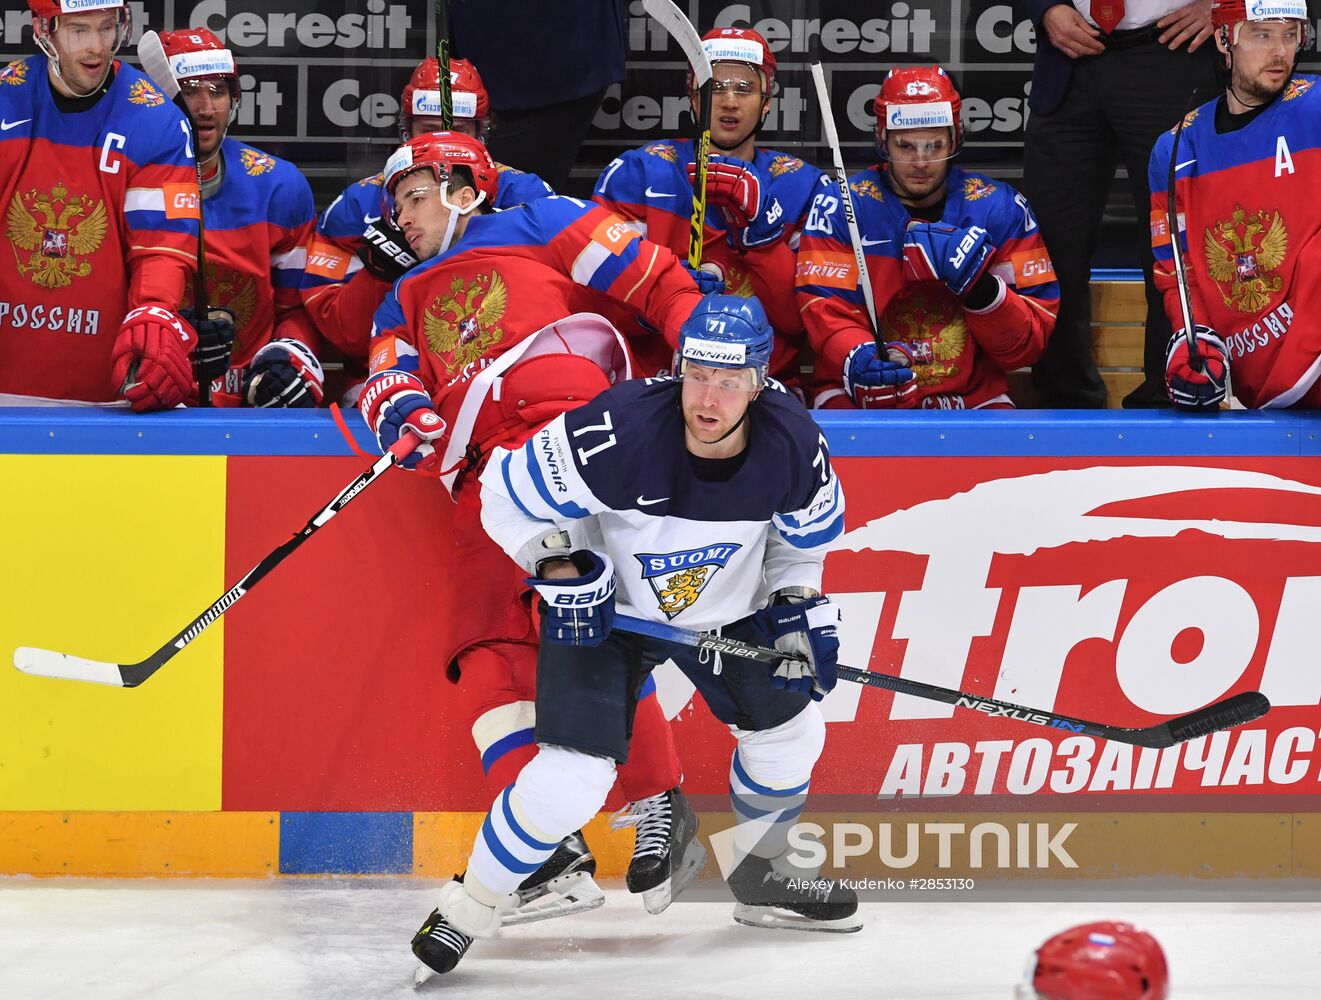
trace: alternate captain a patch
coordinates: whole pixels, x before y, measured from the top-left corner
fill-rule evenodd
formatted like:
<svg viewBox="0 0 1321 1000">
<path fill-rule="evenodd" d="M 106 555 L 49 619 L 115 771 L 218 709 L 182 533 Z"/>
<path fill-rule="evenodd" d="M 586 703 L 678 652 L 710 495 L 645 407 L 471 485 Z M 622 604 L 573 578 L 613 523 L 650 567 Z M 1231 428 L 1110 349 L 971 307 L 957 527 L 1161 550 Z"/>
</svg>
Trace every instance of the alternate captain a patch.
<svg viewBox="0 0 1321 1000">
<path fill-rule="evenodd" d="M 706 587 L 742 546 L 735 543 L 719 543 L 702 548 L 665 553 L 643 553 L 634 555 L 642 565 L 642 576 L 650 585 L 657 598 L 659 609 L 672 619 L 695 604 Z"/>
</svg>

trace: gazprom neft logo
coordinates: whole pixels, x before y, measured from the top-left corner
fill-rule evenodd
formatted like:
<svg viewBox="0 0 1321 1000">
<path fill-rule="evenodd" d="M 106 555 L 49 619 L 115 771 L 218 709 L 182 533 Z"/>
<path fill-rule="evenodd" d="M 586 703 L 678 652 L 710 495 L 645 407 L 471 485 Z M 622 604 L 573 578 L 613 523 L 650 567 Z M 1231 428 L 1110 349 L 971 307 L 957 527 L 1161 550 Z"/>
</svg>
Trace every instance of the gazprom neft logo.
<svg viewBox="0 0 1321 1000">
<path fill-rule="evenodd" d="M 97 10 L 118 9 L 124 6 L 122 0 L 63 0 L 62 8 L 65 13 L 71 13 Z"/>
<path fill-rule="evenodd" d="M 734 366 L 742 366 L 746 364 L 746 345 L 712 341 L 688 336 L 684 341 L 682 355 L 683 359 L 701 363 L 713 363 Z"/>
<path fill-rule="evenodd" d="M 407 146 L 402 146 L 392 154 L 386 164 L 383 172 L 385 178 L 390 179 L 413 165 L 413 150 Z"/>
<path fill-rule="evenodd" d="M 914 104 L 891 105 L 887 110 L 886 128 L 902 129 L 907 128 L 930 128 L 947 126 L 951 127 L 955 124 L 951 102 L 946 101 Z"/>
<path fill-rule="evenodd" d="M 179 80 L 218 75 L 234 75 L 236 71 L 232 53 L 227 49 L 183 53 L 170 59 L 170 67 L 175 78 Z"/>
<path fill-rule="evenodd" d="M 442 101 L 440 92 L 433 90 L 418 90 L 413 93 L 413 115 L 438 117 L 442 115 Z M 476 94 L 462 91 L 453 91 L 451 95 L 453 116 L 457 118 L 476 118 L 478 103 Z"/>
<path fill-rule="evenodd" d="M 1247 9 L 1248 20 L 1266 20 L 1291 19 L 1308 20 L 1308 12 L 1305 0 L 1254 0 Z"/>
<path fill-rule="evenodd" d="M 702 41 L 702 46 L 711 62 L 724 61 L 732 61 L 745 62 L 760 66 L 764 60 L 762 46 L 754 40 L 742 38 L 717 38 Z"/>
</svg>

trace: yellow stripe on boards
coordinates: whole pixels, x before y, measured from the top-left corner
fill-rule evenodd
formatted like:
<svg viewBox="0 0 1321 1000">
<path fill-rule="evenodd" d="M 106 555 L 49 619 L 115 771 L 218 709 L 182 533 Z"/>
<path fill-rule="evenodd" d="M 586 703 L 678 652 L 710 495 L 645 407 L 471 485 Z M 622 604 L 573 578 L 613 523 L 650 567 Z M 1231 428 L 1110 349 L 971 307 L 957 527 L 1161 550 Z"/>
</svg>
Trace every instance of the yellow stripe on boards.
<svg viewBox="0 0 1321 1000">
<path fill-rule="evenodd" d="M 0 810 L 208 810 L 220 808 L 223 676 L 223 618 L 140 688 L 126 689 L 22 675 L 11 666 L 15 646 L 35 646 L 111 662 L 138 661 L 153 652 L 224 591 L 226 458 L 217 456 L 0 456 L 0 552 L 4 553 L 0 588 Z"/>
</svg>

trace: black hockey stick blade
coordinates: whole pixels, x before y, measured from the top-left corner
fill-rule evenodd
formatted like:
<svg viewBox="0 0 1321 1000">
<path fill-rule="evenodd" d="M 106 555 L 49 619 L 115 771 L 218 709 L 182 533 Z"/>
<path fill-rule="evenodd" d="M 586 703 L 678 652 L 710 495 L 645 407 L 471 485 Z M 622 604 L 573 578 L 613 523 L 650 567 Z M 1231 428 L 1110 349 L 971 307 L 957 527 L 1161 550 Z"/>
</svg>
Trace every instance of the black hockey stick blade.
<svg viewBox="0 0 1321 1000">
<path fill-rule="evenodd" d="M 263 578 L 394 464 L 408 455 L 419 443 L 410 433 L 405 436 L 344 488 L 299 531 L 273 550 L 239 581 L 150 656 L 136 663 L 124 664 L 93 660 L 51 650 L 33 647 L 18 647 L 13 654 L 13 663 L 18 670 L 31 675 L 131 688 L 142 684 L 174 656 L 192 642 Z"/>
<path fill-rule="evenodd" d="M 1271 708 L 1270 702 L 1265 695 L 1258 691 L 1251 691 L 1238 694 L 1162 724 L 1154 728 L 1168 730 L 1169 746 L 1253 721 L 1264 716 Z"/>
</svg>

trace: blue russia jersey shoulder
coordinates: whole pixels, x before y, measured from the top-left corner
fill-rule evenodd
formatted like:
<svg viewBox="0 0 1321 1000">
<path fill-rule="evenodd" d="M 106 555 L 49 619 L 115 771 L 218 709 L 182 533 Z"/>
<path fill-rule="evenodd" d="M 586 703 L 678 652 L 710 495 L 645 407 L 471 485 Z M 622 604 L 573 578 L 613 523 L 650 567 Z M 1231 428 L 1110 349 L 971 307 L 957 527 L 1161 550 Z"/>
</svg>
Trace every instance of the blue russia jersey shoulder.
<svg viewBox="0 0 1321 1000">
<path fill-rule="evenodd" d="M 318 231 L 330 238 L 361 238 L 368 218 L 379 219 L 382 209 L 382 189 L 379 174 L 349 184 L 320 216 L 317 225 Z"/>
<path fill-rule="evenodd" d="M 962 218 L 958 224 L 978 225 L 989 230 L 993 240 L 1001 241 L 1019 236 L 1026 226 L 1024 209 L 1018 203 L 1019 193 L 1012 185 L 976 172 L 954 168 L 949 183 L 959 185 Z"/>
<path fill-rule="evenodd" d="M 895 220 L 902 220 L 897 223 L 901 232 L 908 218 L 908 211 L 889 187 L 878 165 L 873 165 L 849 177 L 850 193 L 866 248 L 870 250 L 872 246 L 866 242 L 867 235 L 892 229 Z M 842 206 L 835 204 L 832 213 L 836 221 L 831 235 L 847 245 L 850 239 Z M 836 180 L 827 179 L 824 187 L 818 189 L 838 203 L 839 193 Z M 900 249 L 893 252 L 901 253 L 901 242 L 888 240 Z"/>
<path fill-rule="evenodd" d="M 508 210 L 472 217 L 462 239 L 438 259 L 446 259 L 471 249 L 505 246 L 543 246 L 590 211 L 599 207 L 594 203 L 564 196 L 555 195 L 529 202 Z"/>
<path fill-rule="evenodd" d="M 556 192 L 538 175 L 502 165 L 498 165 L 499 169 L 497 190 L 494 207 L 503 210 L 551 196 Z"/>
<path fill-rule="evenodd" d="M 682 195 L 687 199 L 684 213 L 691 209 L 691 188 L 687 182 L 686 166 L 693 158 L 691 141 L 686 140 L 660 140 L 624 152 L 603 171 L 596 188 L 597 192 L 609 200 L 633 204 L 653 203 L 659 207 L 671 198 Z"/>
<path fill-rule="evenodd" d="M 818 180 L 824 173 L 796 156 L 771 149 L 760 149 L 755 153 L 754 164 L 758 176 L 776 196 L 792 202 L 794 209 L 811 200 Z"/>
<path fill-rule="evenodd" d="M 235 139 L 225 138 L 223 146 L 226 174 L 224 186 L 233 190 L 233 197 L 224 199 L 226 203 L 233 204 L 244 218 L 244 223 L 261 220 L 292 229 L 303 225 L 312 215 L 314 208 L 309 184 L 298 168 L 291 163 Z"/>
<path fill-rule="evenodd" d="M 121 61 L 118 65 L 115 82 L 103 100 L 109 102 L 110 121 L 106 125 L 123 132 L 131 142 L 137 137 L 146 141 L 156 140 L 167 149 L 178 150 L 181 161 L 185 147 L 191 148 L 187 123 L 183 113 L 166 97 L 148 76 L 136 68 Z M 81 119 L 82 115 L 65 116 L 66 121 Z"/>
</svg>

